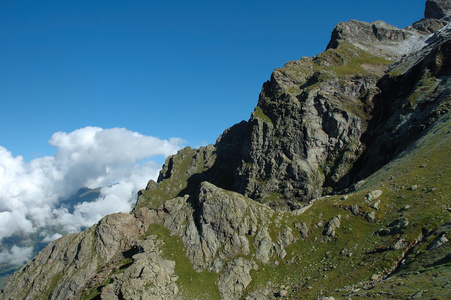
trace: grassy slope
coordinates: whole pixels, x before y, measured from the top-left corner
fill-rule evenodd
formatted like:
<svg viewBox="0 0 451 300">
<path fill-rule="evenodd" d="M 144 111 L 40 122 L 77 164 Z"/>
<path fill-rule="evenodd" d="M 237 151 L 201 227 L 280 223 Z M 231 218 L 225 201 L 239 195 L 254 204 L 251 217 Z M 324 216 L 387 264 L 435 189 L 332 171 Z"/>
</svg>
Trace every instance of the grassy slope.
<svg viewBox="0 0 451 300">
<path fill-rule="evenodd" d="M 440 227 L 450 220 L 451 178 L 451 160 L 449 154 L 451 147 L 451 119 L 449 113 L 419 140 L 392 162 L 370 177 L 364 186 L 345 200 L 341 200 L 341 196 L 334 196 L 318 201 L 303 215 L 283 219 L 289 225 L 302 221 L 313 229 L 310 238 L 300 240 L 287 248 L 288 255 L 280 262 L 279 267 L 262 266 L 259 271 L 254 272 L 250 290 L 263 287 L 270 281 L 276 286 L 283 285 L 289 292 L 288 298 L 302 298 L 311 299 L 321 295 L 332 295 L 337 298 L 351 296 L 357 299 L 368 294 L 378 297 L 391 295 L 396 298 L 405 298 L 427 290 L 427 296 L 445 300 L 449 296 L 451 272 L 449 259 L 444 258 L 450 251 L 449 243 L 434 251 L 426 250 L 429 243 L 437 237 L 440 232 L 446 230 Z M 330 240 L 322 234 L 323 227 L 314 225 L 322 220 L 326 222 L 339 213 L 342 217 L 341 227 L 337 231 L 337 236 Z M 394 273 L 386 280 L 379 280 L 392 273 L 404 254 L 423 234 L 423 242 L 418 243 L 409 253 L 415 253 L 417 257 L 408 267 Z M 406 217 L 410 222 L 400 233 L 383 236 L 376 233 L 400 217 Z M 383 190 L 380 207 L 376 210 L 365 204 L 363 199 L 368 192 L 376 189 Z M 399 250 L 373 251 L 382 246 L 392 244 L 404 238 L 407 246 Z M 376 211 L 376 222 L 370 223 L 364 217 L 364 211 Z M 359 205 L 360 213 L 357 217 L 342 207 Z"/>
</svg>

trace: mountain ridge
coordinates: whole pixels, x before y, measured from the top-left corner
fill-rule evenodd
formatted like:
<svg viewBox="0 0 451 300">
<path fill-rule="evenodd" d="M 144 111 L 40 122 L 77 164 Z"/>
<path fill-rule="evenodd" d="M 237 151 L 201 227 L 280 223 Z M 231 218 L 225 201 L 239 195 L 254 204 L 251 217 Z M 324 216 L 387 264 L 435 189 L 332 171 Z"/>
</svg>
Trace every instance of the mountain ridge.
<svg viewBox="0 0 451 300">
<path fill-rule="evenodd" d="M 427 293 L 427 297 L 445 298 L 449 297 L 449 262 L 451 226 L 449 222 L 450 168 L 446 150 L 450 147 L 451 57 L 451 29 L 448 24 L 450 8 L 448 2 L 427 0 L 424 19 L 405 29 L 399 29 L 380 21 L 369 23 L 354 21 L 338 24 L 324 53 L 290 62 L 273 72 L 270 80 L 264 83 L 257 106 L 249 119 L 227 129 L 214 144 L 197 149 L 185 148 L 166 160 L 157 182 L 149 181 L 146 189 L 139 192 L 136 205 L 131 214 L 120 213 L 108 216 L 82 233 L 65 236 L 50 244 L 25 266 L 11 277 L 0 295 L 6 299 L 48 298 L 53 299 L 242 299 L 351 297 L 356 298 L 372 296 L 406 298 Z M 437 282 L 424 280 L 432 274 Z"/>
</svg>

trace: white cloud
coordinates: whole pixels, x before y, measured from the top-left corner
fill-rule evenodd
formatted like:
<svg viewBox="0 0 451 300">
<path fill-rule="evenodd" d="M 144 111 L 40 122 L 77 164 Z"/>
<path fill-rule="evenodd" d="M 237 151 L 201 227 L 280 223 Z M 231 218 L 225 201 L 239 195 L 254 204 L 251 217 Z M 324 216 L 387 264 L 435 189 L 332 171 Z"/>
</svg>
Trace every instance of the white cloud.
<svg viewBox="0 0 451 300">
<path fill-rule="evenodd" d="M 129 212 L 136 200 L 136 194 L 139 189 L 144 188 L 149 179 L 156 179 L 161 165 L 152 160 L 160 156 L 167 156 L 175 153 L 186 142 L 178 138 L 164 140 L 144 135 L 121 128 L 104 129 L 96 127 L 86 127 L 69 133 L 59 132 L 54 134 L 48 142 L 57 149 L 55 155 L 38 158 L 26 163 L 21 156 L 13 157 L 8 150 L 0 146 L 0 239 L 18 234 L 34 232 L 38 228 L 42 229 L 51 226 L 59 226 L 71 233 L 92 225 L 107 214 L 121 211 Z M 83 187 L 93 188 L 102 187 L 100 197 L 92 202 L 81 203 L 75 206 L 73 213 L 61 207 L 59 201 L 70 196 Z M 25 253 L 15 249 L 16 253 Z M 45 239 L 51 240 L 52 236 Z"/>
<path fill-rule="evenodd" d="M 31 259 L 33 248 L 31 247 L 21 247 L 13 246 L 11 250 L 9 252 L 8 250 L 0 253 L 0 264 L 3 263 L 7 263 L 13 265 L 20 265 L 26 262 Z"/>
<path fill-rule="evenodd" d="M 0 213 L 0 237 L 2 238 L 11 236 L 19 232 L 28 233 L 32 233 L 36 230 L 34 229 L 31 221 L 27 219 L 23 213 L 19 211 L 4 211 Z"/>
<path fill-rule="evenodd" d="M 69 213 L 67 209 L 57 209 L 53 212 L 56 217 L 56 223 L 61 225 L 69 232 L 76 232 L 95 223 L 105 215 L 121 211 L 122 212 L 127 212 L 131 210 L 133 204 L 136 200 L 136 192 L 143 187 L 139 181 L 133 182 L 132 177 L 130 181 L 122 181 L 112 186 L 102 188 L 100 196 L 96 201 L 90 202 L 84 202 L 76 205 L 73 213 Z"/>
</svg>

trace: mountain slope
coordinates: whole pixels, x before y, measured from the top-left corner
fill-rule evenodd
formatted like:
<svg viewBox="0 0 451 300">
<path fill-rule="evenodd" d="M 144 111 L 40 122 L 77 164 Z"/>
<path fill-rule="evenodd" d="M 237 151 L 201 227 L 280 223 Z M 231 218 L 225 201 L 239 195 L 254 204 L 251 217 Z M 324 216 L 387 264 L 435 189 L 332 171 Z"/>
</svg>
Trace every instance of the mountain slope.
<svg viewBox="0 0 451 300">
<path fill-rule="evenodd" d="M 353 21 L 337 24 L 326 51 L 314 57 L 291 62 L 273 72 L 269 81 L 264 83 L 257 105 L 248 122 L 242 122 L 226 130 L 215 144 L 197 149 L 185 148 L 166 160 L 157 183 L 152 181 L 141 191 L 132 214 L 111 214 L 82 233 L 69 235 L 51 243 L 25 266 L 11 277 L 0 295 L 5 299 L 245 299 L 345 297 L 382 297 L 405 298 L 425 295 L 429 298 L 446 299 L 450 297 L 450 230 L 451 163 L 448 152 L 451 147 L 451 28 L 448 24 L 450 7 L 446 1 L 427 1 L 424 19 L 405 29 L 399 29 L 381 22 L 368 23 Z"/>
</svg>

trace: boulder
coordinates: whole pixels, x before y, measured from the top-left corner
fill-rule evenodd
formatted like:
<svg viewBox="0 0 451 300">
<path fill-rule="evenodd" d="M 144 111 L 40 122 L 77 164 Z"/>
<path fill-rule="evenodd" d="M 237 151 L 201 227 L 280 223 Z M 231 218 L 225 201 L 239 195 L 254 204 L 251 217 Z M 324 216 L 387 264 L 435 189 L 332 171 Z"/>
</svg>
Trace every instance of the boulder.
<svg viewBox="0 0 451 300">
<path fill-rule="evenodd" d="M 445 233 L 443 233 L 441 234 L 428 245 L 428 250 L 434 250 L 440 247 L 444 244 L 448 242 L 449 242 L 449 240 L 446 236 Z"/>
<path fill-rule="evenodd" d="M 224 270 L 220 275 L 218 282 L 218 287 L 221 294 L 222 299 L 240 299 L 244 291 L 252 280 L 250 273 L 252 266 L 250 262 L 243 258 L 239 257 L 228 264 Z"/>
<path fill-rule="evenodd" d="M 323 234 L 330 237 L 335 237 L 336 235 L 336 229 L 340 228 L 341 224 L 341 215 L 338 215 L 329 220 L 326 224 L 324 228 Z"/>
</svg>

